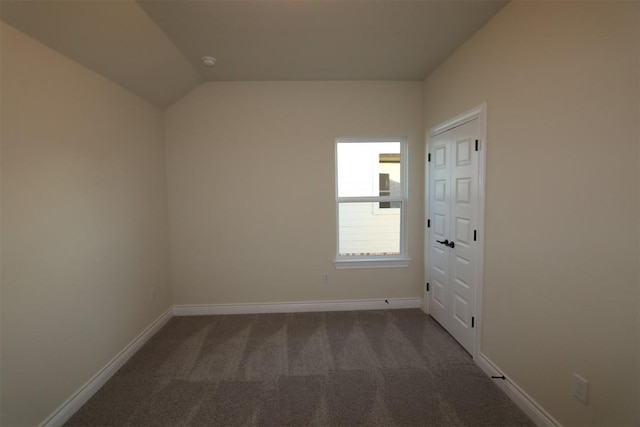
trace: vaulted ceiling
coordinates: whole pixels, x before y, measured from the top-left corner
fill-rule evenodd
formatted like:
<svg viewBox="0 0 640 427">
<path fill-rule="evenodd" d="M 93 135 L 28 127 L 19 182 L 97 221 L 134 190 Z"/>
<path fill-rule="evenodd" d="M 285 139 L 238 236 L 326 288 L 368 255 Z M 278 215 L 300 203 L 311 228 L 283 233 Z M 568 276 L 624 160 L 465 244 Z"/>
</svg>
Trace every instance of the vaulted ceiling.
<svg viewBox="0 0 640 427">
<path fill-rule="evenodd" d="M 72 59 L 92 69 L 162 108 L 170 105 L 203 81 L 318 80 L 422 80 L 501 8 L 506 1 L 460 0 L 217 0 L 69 0 L 0 0 L 0 18 L 4 21 Z M 200 60 L 203 55 L 217 58 L 216 67 L 206 68 Z"/>
</svg>

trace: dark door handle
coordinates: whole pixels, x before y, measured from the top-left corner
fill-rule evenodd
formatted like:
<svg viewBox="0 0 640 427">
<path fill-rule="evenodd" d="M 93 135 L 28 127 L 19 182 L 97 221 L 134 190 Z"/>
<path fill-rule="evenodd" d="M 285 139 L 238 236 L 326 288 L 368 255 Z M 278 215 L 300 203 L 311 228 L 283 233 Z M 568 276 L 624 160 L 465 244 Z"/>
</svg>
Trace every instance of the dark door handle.
<svg viewBox="0 0 640 427">
<path fill-rule="evenodd" d="M 440 241 L 436 240 L 437 243 L 440 243 L 451 248 L 453 248 L 455 247 L 455 243 L 453 241 L 449 242 L 448 239 L 443 240 L 445 241 Z"/>
</svg>

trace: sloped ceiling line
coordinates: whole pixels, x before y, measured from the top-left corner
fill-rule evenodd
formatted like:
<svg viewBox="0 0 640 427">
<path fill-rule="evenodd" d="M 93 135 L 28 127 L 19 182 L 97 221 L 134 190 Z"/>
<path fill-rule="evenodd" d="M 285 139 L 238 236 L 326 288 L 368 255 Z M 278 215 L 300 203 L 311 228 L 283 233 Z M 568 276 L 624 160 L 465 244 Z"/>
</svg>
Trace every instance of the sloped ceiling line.
<svg viewBox="0 0 640 427">
<path fill-rule="evenodd" d="M 506 1 L 353 1 L 349 0 L 335 1 L 252 0 L 247 1 L 139 0 L 112 1 L 70 0 L 0 0 L 0 19 L 77 62 L 90 68 L 161 108 L 171 105 L 203 81 L 320 80 L 422 80 L 505 5 Z M 214 56 L 219 60 L 215 67 L 205 68 L 198 59 L 205 55 Z"/>
</svg>

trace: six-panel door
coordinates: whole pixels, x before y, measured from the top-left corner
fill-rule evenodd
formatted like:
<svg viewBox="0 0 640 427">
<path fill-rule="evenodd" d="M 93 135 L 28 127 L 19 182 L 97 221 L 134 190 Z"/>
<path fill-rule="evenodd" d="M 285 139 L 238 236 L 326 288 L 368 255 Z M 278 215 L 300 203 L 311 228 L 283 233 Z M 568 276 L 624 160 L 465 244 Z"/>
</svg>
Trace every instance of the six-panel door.
<svg viewBox="0 0 640 427">
<path fill-rule="evenodd" d="M 477 229 L 475 216 L 478 200 L 478 157 L 475 146 L 478 130 L 478 119 L 475 119 L 431 138 L 429 150 L 432 159 L 429 165 L 429 209 L 431 224 L 428 241 L 427 259 L 429 280 L 431 285 L 429 296 L 429 313 L 460 342 L 466 350 L 473 354 L 474 337 L 471 319 L 475 316 L 476 263 L 477 251 L 474 235 Z M 447 241 L 449 245 L 438 243 Z"/>
</svg>

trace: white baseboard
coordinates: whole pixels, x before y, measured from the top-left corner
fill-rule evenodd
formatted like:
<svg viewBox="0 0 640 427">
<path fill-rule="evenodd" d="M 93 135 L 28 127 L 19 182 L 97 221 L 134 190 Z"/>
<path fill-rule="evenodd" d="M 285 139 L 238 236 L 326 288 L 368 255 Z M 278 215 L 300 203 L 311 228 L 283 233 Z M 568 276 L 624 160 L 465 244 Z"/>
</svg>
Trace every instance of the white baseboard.
<svg viewBox="0 0 640 427">
<path fill-rule="evenodd" d="M 487 356 L 480 352 L 475 359 L 477 365 L 489 376 L 506 376 L 504 380 L 496 378 L 495 382 L 511 399 L 519 408 L 528 415 L 537 426 L 542 427 L 561 427 L 561 424 L 555 419 L 541 406 L 515 383 L 502 372 L 498 368 Z"/>
<path fill-rule="evenodd" d="M 173 317 L 171 306 L 157 319 L 133 340 L 74 394 L 46 419 L 41 425 L 41 427 L 48 427 L 61 426 L 109 380 L 135 353 L 138 350 L 163 326 Z"/>
<path fill-rule="evenodd" d="M 240 314 L 278 313 L 307 312 L 344 311 L 361 310 L 396 309 L 421 308 L 421 298 L 389 298 L 387 299 L 355 300 L 321 301 L 296 302 L 262 303 L 224 304 L 192 305 L 173 305 L 173 314 L 176 316 L 205 315 Z"/>
</svg>

